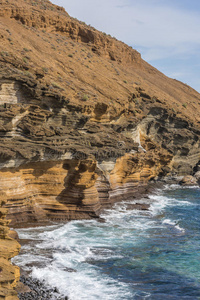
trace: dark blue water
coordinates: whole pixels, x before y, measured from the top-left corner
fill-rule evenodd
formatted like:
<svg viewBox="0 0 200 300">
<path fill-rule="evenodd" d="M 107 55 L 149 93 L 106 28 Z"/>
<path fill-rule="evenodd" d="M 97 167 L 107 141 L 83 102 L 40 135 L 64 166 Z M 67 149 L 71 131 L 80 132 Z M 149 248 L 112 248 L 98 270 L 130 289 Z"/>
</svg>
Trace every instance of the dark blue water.
<svg viewBox="0 0 200 300">
<path fill-rule="evenodd" d="M 20 237 L 30 239 L 29 243 L 22 248 L 22 254 L 15 259 L 16 263 L 31 271 L 33 276 L 44 280 L 49 284 L 57 287 L 61 293 L 68 295 L 71 300 L 85 299 L 90 300 L 99 299 L 104 300 L 117 299 L 189 299 L 193 300 L 200 299 L 200 188 L 180 188 L 175 185 L 158 190 L 155 194 L 150 196 L 151 207 L 149 212 L 136 211 L 128 209 L 130 202 L 125 202 L 118 204 L 112 209 L 104 212 L 105 224 L 94 221 L 74 221 L 64 225 L 57 225 L 44 228 L 24 229 L 19 230 Z"/>
</svg>

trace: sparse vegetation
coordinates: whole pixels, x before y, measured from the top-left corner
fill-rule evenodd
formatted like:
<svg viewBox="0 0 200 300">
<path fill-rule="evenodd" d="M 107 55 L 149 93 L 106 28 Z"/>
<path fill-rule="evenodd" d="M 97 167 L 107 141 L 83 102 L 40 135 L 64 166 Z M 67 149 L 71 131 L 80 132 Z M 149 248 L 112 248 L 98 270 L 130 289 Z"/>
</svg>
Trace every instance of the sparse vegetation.
<svg viewBox="0 0 200 300">
<path fill-rule="evenodd" d="M 28 59 L 25 57 L 24 56 L 23 61 L 24 63 L 28 63 Z"/>
<path fill-rule="evenodd" d="M 48 68 L 44 67 L 43 66 L 42 70 L 44 73 L 48 73 Z"/>
<path fill-rule="evenodd" d="M 9 56 L 9 53 L 5 51 L 1 51 L 1 55 L 4 57 L 5 56 Z"/>
<path fill-rule="evenodd" d="M 134 98 L 136 99 L 133 99 L 133 101 L 135 104 L 139 104 L 138 98 Z"/>
<path fill-rule="evenodd" d="M 24 74 L 27 76 L 31 78 L 33 78 L 33 73 L 32 75 L 29 71 L 25 71 Z"/>
<path fill-rule="evenodd" d="M 84 94 L 81 99 L 84 101 L 87 101 L 88 100 L 88 96 L 85 94 Z"/>
<path fill-rule="evenodd" d="M 53 82 L 52 81 L 52 86 L 55 88 L 62 89 L 57 83 Z"/>
</svg>

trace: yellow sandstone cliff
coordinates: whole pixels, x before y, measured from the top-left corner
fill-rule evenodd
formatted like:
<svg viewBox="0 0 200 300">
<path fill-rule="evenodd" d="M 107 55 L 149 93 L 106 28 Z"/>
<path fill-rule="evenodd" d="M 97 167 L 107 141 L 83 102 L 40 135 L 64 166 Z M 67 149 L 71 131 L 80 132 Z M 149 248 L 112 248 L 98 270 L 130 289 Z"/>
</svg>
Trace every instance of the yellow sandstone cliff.
<svg viewBox="0 0 200 300">
<path fill-rule="evenodd" d="M 1 286 L 0 299 L 16 299 L 16 294 L 13 289 L 19 278 L 19 269 L 11 265 L 10 259 L 19 252 L 19 244 L 8 237 L 8 218 L 15 227 L 20 223 L 96 218 L 104 207 L 109 207 L 116 201 L 131 199 L 144 189 L 149 181 L 172 176 L 192 175 L 200 162 L 200 94 L 187 85 L 167 77 L 144 61 L 138 52 L 125 44 L 69 16 L 63 8 L 53 5 L 49 0 L 0 0 L 0 201 L 1 205 L 0 222 L 0 279 Z"/>
<path fill-rule="evenodd" d="M 10 259 L 19 254 L 20 248 L 19 243 L 15 240 L 9 237 L 9 228 L 8 226 L 9 222 L 5 218 L 8 210 L 2 207 L 5 203 L 6 199 L 6 195 L 2 192 L 0 192 L 0 248 L 0 299 L 13 300 L 18 299 L 17 294 L 13 289 L 15 288 L 19 280 L 20 276 L 20 272 L 18 267 L 12 265 Z"/>
<path fill-rule="evenodd" d="M 111 205 L 115 201 L 129 198 L 150 180 L 170 176 L 192 175 L 200 160 L 199 142 L 200 128 L 200 95 L 194 90 L 180 82 L 169 78 L 145 62 L 137 51 L 117 40 L 69 16 L 64 9 L 54 5 L 49 1 L 1 0 L 0 27 L 0 189 L 5 195 L 7 201 L 8 215 L 12 223 L 47 220 L 64 220 L 97 217 L 102 209 Z"/>
</svg>

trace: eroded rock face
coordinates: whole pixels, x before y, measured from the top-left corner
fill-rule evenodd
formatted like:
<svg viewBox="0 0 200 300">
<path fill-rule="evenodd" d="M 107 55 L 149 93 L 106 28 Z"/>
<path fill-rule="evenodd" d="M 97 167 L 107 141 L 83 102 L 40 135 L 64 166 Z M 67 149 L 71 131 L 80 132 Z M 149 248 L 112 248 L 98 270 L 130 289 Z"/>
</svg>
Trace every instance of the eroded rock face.
<svg viewBox="0 0 200 300">
<path fill-rule="evenodd" d="M 23 87 L 21 83 L 14 80 L 0 80 L 0 104 L 1 106 L 5 106 L 11 104 L 24 103 L 29 99 L 27 99 L 28 97 L 27 92 L 24 90 L 23 92 Z"/>
<path fill-rule="evenodd" d="M 195 167 L 199 161 L 199 132 L 188 120 L 178 116 L 168 108 L 162 106 L 157 102 L 152 102 L 151 97 L 142 90 L 137 95 L 137 103 L 129 99 L 129 107 L 117 110 L 102 103 L 92 106 L 87 111 L 85 107 L 71 106 L 66 100 L 56 103 L 56 99 L 53 95 L 42 97 L 38 89 L 36 94 L 29 84 L 16 82 L 16 86 L 21 86 L 19 93 L 23 95 L 27 90 L 27 99 L 22 102 L 7 105 L 0 108 L 1 141 L 0 156 L 0 190 L 6 194 L 7 199 L 8 217 L 12 219 L 12 224 L 49 220 L 67 220 L 97 217 L 103 208 L 111 206 L 113 202 L 131 198 L 138 189 L 147 184 L 149 180 L 166 176 L 192 174 Z M 140 114 L 137 118 L 134 112 L 130 106 L 131 102 L 136 110 L 140 110 Z M 11 93 L 11 100 L 13 95 L 13 90 L 6 89 Z M 4 97 L 0 95 L 3 102 Z"/>
<path fill-rule="evenodd" d="M 4 192 L 0 192 L 0 299 L 14 299 L 12 300 L 18 299 L 17 294 L 14 290 L 19 280 L 20 276 L 20 272 L 18 267 L 12 265 L 10 261 L 12 257 L 18 255 L 20 247 L 19 243 L 15 240 L 9 237 L 9 226 L 8 228 L 9 221 L 6 220 L 7 209 L 2 207 L 5 203 L 7 198 Z"/>
<path fill-rule="evenodd" d="M 200 134 L 200 94 L 186 85 L 167 77 L 144 61 L 138 52 L 125 44 L 71 17 L 60 7 L 53 5 L 49 0 L 0 0 L 0 193 L 7 202 L 8 217 L 13 224 L 51 220 L 68 220 L 98 217 L 102 209 L 110 206 L 116 201 L 133 198 L 136 193 L 145 187 L 150 180 L 169 176 L 190 175 L 197 171 L 200 160 L 199 142 Z M 0 242 L 2 252 L 0 275 L 4 274 L 1 284 L 0 299 L 16 299 L 16 294 L 12 291 L 19 275 L 17 269 L 10 264 L 10 258 L 18 253 L 19 245 L 8 237 L 8 223 L 5 218 L 6 211 L 1 207 Z M 148 208 L 137 203 L 137 207 L 144 209 Z"/>
<path fill-rule="evenodd" d="M 185 175 L 194 173 L 194 169 L 199 160 L 200 156 L 200 142 L 199 137 L 200 131 L 197 129 L 195 129 L 193 123 L 183 118 L 178 117 L 172 112 L 170 112 L 166 109 L 158 106 L 156 107 L 152 107 L 145 118 L 141 122 L 138 127 L 142 135 L 143 134 L 166 150 L 173 155 L 173 159 L 170 165 L 174 174 L 179 175 Z"/>
<path fill-rule="evenodd" d="M 53 5 L 48 1 L 38 2 L 36 10 L 33 4 L 30 10 L 30 6 L 31 2 L 17 1 L 17 2 L 12 1 L 6 6 L 6 2 L 2 3 L 5 5 L 5 9 L 2 9 L 0 13 L 0 17 L 5 17 L 9 18 L 14 19 L 20 22 L 24 25 L 29 27 L 45 29 L 49 32 L 54 32 L 69 37 L 76 42 L 80 42 L 90 44 L 91 49 L 93 53 L 99 54 L 111 60 L 116 61 L 133 62 L 136 64 L 141 64 L 141 55 L 135 50 L 123 43 L 113 39 L 107 35 L 100 33 L 94 28 L 85 24 L 83 24 L 77 20 L 69 17 L 63 8 Z M 55 11 L 59 12 L 59 17 L 53 12 L 51 11 Z"/>
<path fill-rule="evenodd" d="M 198 185 L 197 183 L 197 179 L 193 176 L 189 175 L 185 176 L 184 176 L 180 182 L 181 185 L 186 186 L 191 186 Z"/>
<path fill-rule="evenodd" d="M 138 187 L 146 185 L 149 180 L 158 176 L 170 162 L 172 157 L 168 152 L 161 149 L 153 149 L 147 153 L 142 153 L 136 152 L 132 154 L 127 154 L 115 162 L 102 162 L 98 164 L 96 160 L 92 159 L 79 160 L 71 159 L 60 161 L 54 161 L 34 162 L 15 168 L 5 168 L 0 173 L 0 190 L 5 192 L 7 200 L 7 207 L 9 211 L 8 217 L 12 219 L 12 224 L 51 220 L 61 220 L 84 219 L 98 217 L 103 208 L 109 207 L 116 201 L 132 198 Z"/>
</svg>

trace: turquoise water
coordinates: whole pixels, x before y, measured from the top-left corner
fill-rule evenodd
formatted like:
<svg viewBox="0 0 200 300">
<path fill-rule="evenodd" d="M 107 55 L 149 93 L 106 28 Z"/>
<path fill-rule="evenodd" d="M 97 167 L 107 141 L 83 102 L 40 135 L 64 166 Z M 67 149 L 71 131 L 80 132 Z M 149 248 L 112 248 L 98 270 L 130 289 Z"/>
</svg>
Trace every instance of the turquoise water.
<svg viewBox="0 0 200 300">
<path fill-rule="evenodd" d="M 62 294 L 67 295 L 72 300 L 86 299 L 90 300 L 103 299 L 107 300 L 114 299 L 189 299 L 193 300 L 200 299 L 200 188 L 182 188 L 175 186 L 167 186 L 151 195 L 149 200 L 151 204 L 149 212 L 136 211 L 129 209 L 131 201 L 116 204 L 114 208 L 106 211 L 102 216 L 106 222 L 101 223 L 94 220 L 88 221 L 73 221 L 69 224 L 18 230 L 20 237 L 29 241 L 23 248 L 20 256 L 13 261 L 24 269 L 32 272 L 32 276 L 45 281 L 52 286 L 56 286 Z"/>
</svg>

